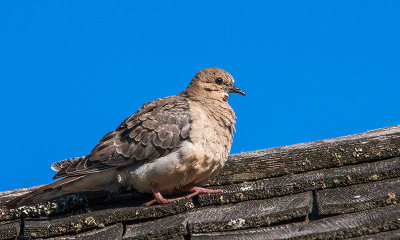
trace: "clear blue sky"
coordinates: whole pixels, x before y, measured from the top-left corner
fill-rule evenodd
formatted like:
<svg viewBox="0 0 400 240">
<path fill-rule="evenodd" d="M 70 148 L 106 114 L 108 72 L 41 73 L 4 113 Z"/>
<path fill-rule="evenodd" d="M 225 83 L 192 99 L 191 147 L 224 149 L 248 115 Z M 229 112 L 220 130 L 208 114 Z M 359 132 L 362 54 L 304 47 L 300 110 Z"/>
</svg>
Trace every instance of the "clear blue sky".
<svg viewBox="0 0 400 240">
<path fill-rule="evenodd" d="M 232 148 L 233 153 L 318 140 L 363 132 L 400 123 L 399 99 L 400 81 L 400 1 L 357 1 L 152 1 L 148 4 L 143 1 L 0 1 L 0 27 L 1 131 L 1 154 L 0 191 L 49 183 L 54 173 L 49 167 L 53 162 L 87 154 L 105 134 L 117 127 L 125 118 L 132 114 L 144 103 L 160 97 L 177 94 L 184 89 L 198 70 L 208 67 L 220 67 L 230 72 L 236 80 L 237 86 L 246 91 L 248 96 L 234 95 L 229 99 L 237 115 L 237 130 Z"/>
</svg>

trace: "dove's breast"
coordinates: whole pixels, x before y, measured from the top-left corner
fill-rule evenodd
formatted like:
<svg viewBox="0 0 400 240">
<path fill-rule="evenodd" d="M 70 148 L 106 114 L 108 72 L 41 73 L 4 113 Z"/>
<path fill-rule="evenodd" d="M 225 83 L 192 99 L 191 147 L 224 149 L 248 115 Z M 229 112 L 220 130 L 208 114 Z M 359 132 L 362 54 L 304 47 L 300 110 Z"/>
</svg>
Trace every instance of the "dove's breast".
<svg viewBox="0 0 400 240">
<path fill-rule="evenodd" d="M 191 115 L 192 119 L 192 128 L 190 134 L 190 139 L 194 146 L 194 155 L 192 165 L 188 173 L 191 179 L 187 181 L 195 184 L 203 182 L 209 178 L 216 175 L 224 165 L 228 157 L 231 148 L 232 140 L 232 130 L 234 126 L 235 118 L 233 111 L 227 102 L 222 102 L 205 99 L 202 101 L 194 101 L 190 102 Z"/>
</svg>

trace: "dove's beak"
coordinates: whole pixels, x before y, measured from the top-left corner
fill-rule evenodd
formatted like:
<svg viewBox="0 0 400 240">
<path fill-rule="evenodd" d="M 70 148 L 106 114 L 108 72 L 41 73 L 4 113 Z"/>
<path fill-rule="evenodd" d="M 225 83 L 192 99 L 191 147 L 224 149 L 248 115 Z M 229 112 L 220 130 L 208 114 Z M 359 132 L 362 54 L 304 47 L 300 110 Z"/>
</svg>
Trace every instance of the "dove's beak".
<svg viewBox="0 0 400 240">
<path fill-rule="evenodd" d="M 227 91 L 228 89 L 228 93 L 238 93 L 242 95 L 246 96 L 246 93 L 242 90 L 233 85 L 229 86 L 228 85 Z"/>
</svg>

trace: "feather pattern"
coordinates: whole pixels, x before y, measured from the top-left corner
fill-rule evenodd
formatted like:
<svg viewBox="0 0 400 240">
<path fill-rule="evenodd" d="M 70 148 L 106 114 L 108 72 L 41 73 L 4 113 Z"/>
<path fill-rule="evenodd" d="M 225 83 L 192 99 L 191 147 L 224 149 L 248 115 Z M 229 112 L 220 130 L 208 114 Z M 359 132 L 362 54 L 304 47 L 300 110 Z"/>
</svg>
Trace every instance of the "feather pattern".
<svg viewBox="0 0 400 240">
<path fill-rule="evenodd" d="M 54 179 L 71 176 L 79 176 L 108 169 L 114 167 L 126 166 L 135 163 L 135 161 L 147 161 L 167 155 L 169 153 L 177 150 L 182 142 L 189 139 L 190 127 L 191 119 L 189 109 L 189 104 L 186 98 L 178 96 L 172 96 L 158 99 L 154 101 L 144 104 L 137 112 L 128 118 L 115 130 L 104 136 L 89 155 L 83 157 L 64 160 L 53 164 L 52 169 L 59 171 L 54 177 Z"/>
</svg>

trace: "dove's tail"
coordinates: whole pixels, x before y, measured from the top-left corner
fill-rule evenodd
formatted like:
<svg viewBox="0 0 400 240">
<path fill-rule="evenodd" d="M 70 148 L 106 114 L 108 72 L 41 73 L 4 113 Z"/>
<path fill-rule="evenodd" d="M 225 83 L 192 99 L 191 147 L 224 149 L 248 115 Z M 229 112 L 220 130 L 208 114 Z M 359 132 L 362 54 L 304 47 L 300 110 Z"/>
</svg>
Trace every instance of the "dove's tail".
<svg viewBox="0 0 400 240">
<path fill-rule="evenodd" d="M 68 183 L 75 181 L 83 176 L 78 176 L 76 177 L 69 177 L 62 179 L 50 184 L 43 186 L 32 191 L 22 195 L 5 203 L 5 206 L 9 209 L 16 208 L 25 205 L 30 205 L 45 201 L 64 195 L 69 193 L 63 193 L 62 186 Z"/>
<path fill-rule="evenodd" d="M 64 178 L 55 182 L 36 189 L 30 192 L 20 196 L 4 204 L 9 209 L 27 205 L 31 205 L 51 200 L 65 195 L 79 192 L 94 191 L 104 190 L 109 191 L 114 191 L 119 189 L 121 185 L 118 181 L 117 173 L 117 169 L 109 169 L 99 172 L 85 175 L 81 176 L 73 176 Z"/>
</svg>

